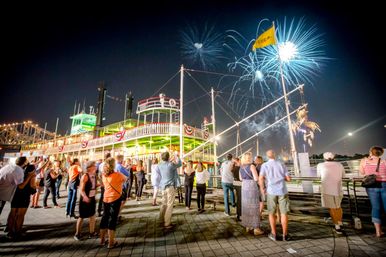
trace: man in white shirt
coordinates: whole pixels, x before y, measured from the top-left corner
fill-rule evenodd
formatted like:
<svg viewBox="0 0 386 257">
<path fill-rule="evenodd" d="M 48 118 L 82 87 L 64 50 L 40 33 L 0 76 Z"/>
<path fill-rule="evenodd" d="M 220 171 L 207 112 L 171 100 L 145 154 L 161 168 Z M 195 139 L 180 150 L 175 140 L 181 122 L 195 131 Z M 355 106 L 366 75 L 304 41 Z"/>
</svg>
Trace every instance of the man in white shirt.
<svg viewBox="0 0 386 257">
<path fill-rule="evenodd" d="M 290 204 L 286 182 L 289 182 L 291 179 L 289 175 L 288 170 L 285 165 L 276 159 L 276 153 L 272 150 L 268 150 L 266 154 L 269 160 L 262 165 L 259 176 L 259 180 L 260 190 L 266 193 L 267 197 L 267 208 L 269 215 L 269 220 L 271 229 L 271 233 L 267 236 L 272 240 L 275 241 L 277 240 L 276 229 L 276 219 L 277 207 L 279 207 L 281 215 L 280 215 L 283 234 L 283 241 L 287 241 L 290 240 L 290 236 L 288 234 L 288 214 L 290 211 Z M 266 185 L 266 189 L 264 189 Z"/>
<path fill-rule="evenodd" d="M 234 207 L 235 205 L 235 199 L 233 187 L 234 177 L 232 171 L 234 164 L 232 160 L 232 154 L 228 154 L 227 156 L 227 160 L 223 162 L 220 169 L 222 185 L 223 190 L 224 194 L 224 199 L 225 215 L 229 216 L 230 214 L 229 199 L 229 192 L 230 194 L 230 201 L 232 206 Z"/>
<path fill-rule="evenodd" d="M 341 202 L 343 197 L 342 184 L 342 179 L 345 173 L 344 168 L 342 164 L 334 161 L 334 154 L 330 152 L 323 153 L 323 155 L 325 162 L 317 164 L 317 173 L 321 178 L 321 197 L 322 207 L 328 208 L 332 219 L 335 225 L 335 230 L 337 234 L 342 234 L 342 228 L 341 230 L 343 211 L 342 213 Z"/>
</svg>

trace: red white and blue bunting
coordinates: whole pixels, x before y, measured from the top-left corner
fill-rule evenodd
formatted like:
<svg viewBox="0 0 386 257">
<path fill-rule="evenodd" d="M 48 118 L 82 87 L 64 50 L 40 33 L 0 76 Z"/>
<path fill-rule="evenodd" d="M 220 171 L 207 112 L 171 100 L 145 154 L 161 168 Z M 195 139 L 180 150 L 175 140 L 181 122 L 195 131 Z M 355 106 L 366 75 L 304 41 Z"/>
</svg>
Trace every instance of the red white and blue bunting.
<svg viewBox="0 0 386 257">
<path fill-rule="evenodd" d="M 125 131 L 117 132 L 115 135 L 116 142 L 117 141 L 121 141 L 124 137 L 126 131 L 124 130 Z"/>
<path fill-rule="evenodd" d="M 184 123 L 184 128 L 185 134 L 190 135 L 192 135 L 194 130 L 193 129 L 192 127 L 185 124 Z"/>
</svg>

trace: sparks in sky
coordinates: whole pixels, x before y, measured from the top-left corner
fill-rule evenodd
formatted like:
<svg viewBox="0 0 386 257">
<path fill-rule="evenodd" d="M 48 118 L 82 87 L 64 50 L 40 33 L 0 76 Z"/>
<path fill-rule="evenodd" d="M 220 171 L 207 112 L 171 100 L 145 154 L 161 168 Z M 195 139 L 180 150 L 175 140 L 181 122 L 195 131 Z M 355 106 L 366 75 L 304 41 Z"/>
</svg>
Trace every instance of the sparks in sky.
<svg viewBox="0 0 386 257">
<path fill-rule="evenodd" d="M 280 63 L 282 64 L 284 76 L 289 87 L 294 87 L 300 84 L 313 84 L 312 79 L 319 74 L 321 68 L 329 58 L 327 58 L 323 49 L 325 44 L 321 34 L 318 31 L 316 25 L 308 26 L 304 18 L 287 20 L 285 17 L 283 22 L 277 21 L 276 24 L 276 35 L 277 45 L 273 45 L 256 50 L 257 55 L 259 60 L 266 62 L 267 69 L 273 74 L 278 77 L 280 72 Z M 260 23 L 258 27 L 257 33 L 261 32 L 261 25 L 264 23 Z"/>
<path fill-rule="evenodd" d="M 254 40 L 272 25 L 266 18 L 258 24 L 256 37 L 249 40 L 236 31 L 232 30 L 228 31 L 227 36 L 227 41 L 224 45 L 232 53 L 232 61 L 228 63 L 228 67 L 233 73 L 240 74 L 240 78 L 233 84 L 232 93 L 229 99 L 231 104 L 244 114 L 246 113 L 250 101 L 247 97 L 252 96 L 262 99 L 261 104 L 263 105 L 273 100 L 282 94 L 280 82 L 280 65 L 282 65 L 283 73 L 286 84 L 288 88 L 293 88 L 304 83 L 312 84 L 312 78 L 318 74 L 322 65 L 328 60 L 323 50 L 324 42 L 315 25 L 309 27 L 303 18 L 288 21 L 285 17 L 283 22 L 276 21 L 276 36 L 277 44 L 251 51 Z M 267 24 L 270 26 L 262 27 Z"/>
<path fill-rule="evenodd" d="M 291 89 L 301 84 L 312 84 L 312 79 L 319 73 L 322 66 L 328 59 L 323 50 L 324 42 L 315 25 L 309 27 L 303 18 L 288 21 L 285 17 L 283 22 L 276 21 L 276 31 L 275 36 L 276 40 L 276 44 L 272 45 L 252 51 L 252 47 L 258 37 L 273 24 L 265 19 L 258 24 L 256 36 L 252 39 L 248 39 L 236 31 L 232 30 L 228 31 L 224 46 L 231 54 L 232 61 L 227 64 L 231 72 L 240 75 L 240 78 L 233 83 L 230 97 L 228 101 L 234 109 L 243 116 L 246 116 L 251 110 L 262 107 L 283 95 L 281 83 L 281 68 L 287 88 Z M 262 113 L 257 117 L 249 121 L 248 126 L 250 130 L 258 130 L 270 124 L 268 121 L 276 120 L 286 115 L 285 110 L 283 105 L 277 105 Z M 287 134 L 286 123 L 279 123 L 276 129 L 283 133 Z"/>
<path fill-rule="evenodd" d="M 202 69 L 207 70 L 213 69 L 223 61 L 223 43 L 224 35 L 221 33 L 216 31 L 214 26 L 209 26 L 206 24 L 201 32 L 197 27 L 189 26 L 181 32 L 181 39 L 180 43 L 182 55 L 182 57 L 188 61 L 190 65 L 197 66 Z"/>
</svg>

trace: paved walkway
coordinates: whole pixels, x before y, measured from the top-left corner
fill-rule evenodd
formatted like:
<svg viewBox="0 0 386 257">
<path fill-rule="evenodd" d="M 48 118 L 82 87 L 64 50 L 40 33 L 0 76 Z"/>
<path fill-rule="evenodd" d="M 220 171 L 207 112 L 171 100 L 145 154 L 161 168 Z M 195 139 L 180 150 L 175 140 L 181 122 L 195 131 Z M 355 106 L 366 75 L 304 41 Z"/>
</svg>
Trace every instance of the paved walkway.
<svg viewBox="0 0 386 257">
<path fill-rule="evenodd" d="M 223 214 L 223 205 L 217 205 L 216 212 L 209 205 L 206 212 L 198 214 L 196 210 L 188 211 L 176 202 L 172 220 L 177 225 L 172 231 L 165 231 L 159 227 L 158 216 L 159 208 L 151 206 L 151 200 L 142 201 L 140 205 L 132 199 L 126 205 L 123 211 L 123 221 L 117 226 L 117 239 L 123 244 L 115 249 L 108 250 L 104 247 L 99 247 L 97 239 L 85 239 L 77 242 L 73 238 L 76 220 L 65 218 L 64 209 L 29 209 L 26 216 L 25 224 L 26 234 L 21 241 L 12 242 L 7 240 L 1 226 L 0 239 L 0 256 L 131 256 L 244 256 L 373 256 L 386 256 L 386 238 L 377 239 L 372 235 L 373 231 L 371 227 L 363 231 L 355 231 L 347 225 L 345 229 L 347 235 L 338 237 L 333 231 L 330 226 L 321 219 L 313 216 L 297 215 L 290 215 L 289 231 L 293 238 L 290 242 L 277 241 L 273 242 L 265 236 L 256 237 L 245 232 L 244 228 L 235 220 L 235 216 L 228 217 Z M 0 223 L 4 224 L 9 211 L 8 202 L 0 218 Z M 266 218 L 263 222 L 263 229 L 267 232 L 269 227 Z M 58 203 L 64 206 L 65 199 L 61 198 Z M 86 222 L 83 228 L 84 232 L 88 231 Z M 99 226 L 100 217 L 96 222 Z"/>
</svg>

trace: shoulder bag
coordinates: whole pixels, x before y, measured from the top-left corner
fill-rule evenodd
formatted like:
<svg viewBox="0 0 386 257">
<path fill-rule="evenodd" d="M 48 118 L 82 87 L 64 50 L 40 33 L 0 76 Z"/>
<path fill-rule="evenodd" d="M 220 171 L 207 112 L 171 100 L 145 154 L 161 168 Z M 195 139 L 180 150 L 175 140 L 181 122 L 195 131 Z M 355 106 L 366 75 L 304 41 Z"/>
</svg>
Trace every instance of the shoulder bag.
<svg viewBox="0 0 386 257">
<path fill-rule="evenodd" d="M 380 188 L 381 186 L 381 184 L 377 181 L 376 180 L 376 174 L 372 174 L 370 175 L 366 175 L 362 180 L 361 186 L 367 188 Z M 379 168 L 380 162 L 381 159 L 379 158 L 375 172 L 379 172 Z"/>
</svg>

